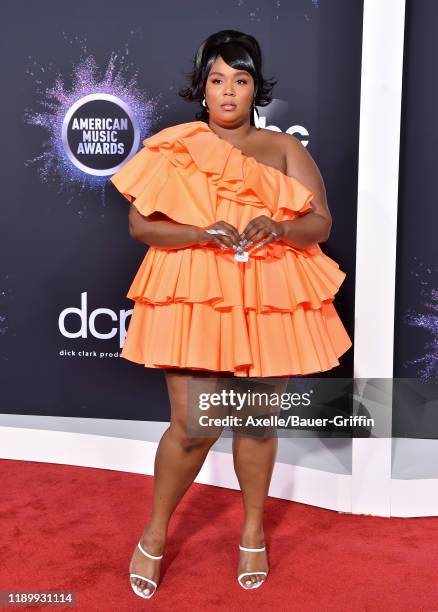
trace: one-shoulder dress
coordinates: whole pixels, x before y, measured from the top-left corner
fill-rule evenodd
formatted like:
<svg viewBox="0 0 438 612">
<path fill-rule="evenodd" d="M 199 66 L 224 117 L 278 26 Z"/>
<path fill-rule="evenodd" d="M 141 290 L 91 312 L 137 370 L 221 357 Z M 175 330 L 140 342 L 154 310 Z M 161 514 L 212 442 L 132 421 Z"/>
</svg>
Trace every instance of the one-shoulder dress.
<svg viewBox="0 0 438 612">
<path fill-rule="evenodd" d="M 149 247 L 126 296 L 135 303 L 120 356 L 149 368 L 175 368 L 227 372 L 237 377 L 297 376 L 326 371 L 340 364 L 339 357 L 353 345 L 332 301 L 346 275 L 335 261 L 326 255 L 316 242 L 306 249 L 297 249 L 278 240 L 249 252 L 248 262 L 236 261 L 234 249 L 224 250 L 214 245 L 194 245 L 181 248 Z M 265 215 L 277 221 L 294 219 L 312 209 L 311 202 L 313 195 L 300 181 L 243 153 L 218 135 L 204 121 L 194 121 L 165 128 L 143 141 L 144 147 L 118 170 L 109 180 L 145 217 L 157 210 L 176 222 L 205 228 L 221 219 L 235 226 L 240 234 L 254 217 Z"/>
</svg>

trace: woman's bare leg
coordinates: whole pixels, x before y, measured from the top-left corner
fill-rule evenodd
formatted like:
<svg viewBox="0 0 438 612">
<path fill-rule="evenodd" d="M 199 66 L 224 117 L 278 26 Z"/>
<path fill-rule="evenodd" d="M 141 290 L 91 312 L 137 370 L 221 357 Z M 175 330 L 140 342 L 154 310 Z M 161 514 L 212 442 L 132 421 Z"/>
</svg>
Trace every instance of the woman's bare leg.
<svg viewBox="0 0 438 612">
<path fill-rule="evenodd" d="M 176 369 L 165 371 L 166 380 L 171 407 L 171 420 L 169 428 L 164 432 L 157 449 L 154 466 L 154 484 L 152 508 L 150 518 L 144 530 L 141 540 L 142 547 L 154 557 L 163 554 L 170 519 L 180 500 L 198 474 L 211 447 L 220 435 L 219 430 L 217 437 L 187 438 L 188 384 L 193 376 L 207 377 L 208 373 Z M 160 571 L 160 561 L 146 558 L 136 546 L 130 565 L 130 572 L 143 575 L 158 583 Z M 154 586 L 138 578 L 133 578 L 132 582 L 147 594 L 147 589 L 153 590 Z"/>
<path fill-rule="evenodd" d="M 276 455 L 278 443 L 277 438 L 257 439 L 249 437 L 240 437 L 233 436 L 233 454 L 235 470 L 242 492 L 244 511 L 244 521 L 240 536 L 240 544 L 245 547 L 258 548 L 264 545 L 263 515 L 265 503 L 268 492 Z M 266 552 L 252 552 L 240 551 L 238 575 L 244 572 L 259 571 L 268 571 Z M 255 582 L 264 579 L 261 574 L 243 577 L 243 582 L 248 580 Z"/>
<path fill-rule="evenodd" d="M 245 547 L 252 548 L 260 548 L 265 544 L 263 524 L 263 517 L 265 504 L 268 493 L 278 447 L 277 429 L 268 427 L 265 437 L 233 435 L 233 458 L 235 471 L 242 491 L 242 498 L 244 510 L 244 520 L 240 536 L 240 544 Z M 266 551 L 260 552 L 248 552 L 239 550 L 240 554 L 239 558 L 238 575 L 245 572 L 258 571 L 268 571 L 268 567 Z M 254 583 L 263 580 L 264 576 L 259 574 L 242 577 L 244 583 L 249 580 Z M 275 385 L 275 392 L 282 393 L 286 389 L 288 378 Z"/>
</svg>

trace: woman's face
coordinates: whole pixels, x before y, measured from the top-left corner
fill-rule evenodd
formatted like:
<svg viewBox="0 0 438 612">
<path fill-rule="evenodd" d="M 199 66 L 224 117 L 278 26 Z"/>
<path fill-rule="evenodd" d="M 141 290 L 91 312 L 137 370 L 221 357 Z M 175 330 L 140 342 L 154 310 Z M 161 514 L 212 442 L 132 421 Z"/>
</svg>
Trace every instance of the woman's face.
<svg viewBox="0 0 438 612">
<path fill-rule="evenodd" d="M 206 82 L 205 92 L 205 96 L 210 118 L 219 123 L 234 123 L 249 120 L 249 115 L 252 108 L 254 93 L 254 81 L 251 75 L 247 71 L 235 69 L 225 63 L 221 56 L 218 56 L 212 66 Z"/>
</svg>

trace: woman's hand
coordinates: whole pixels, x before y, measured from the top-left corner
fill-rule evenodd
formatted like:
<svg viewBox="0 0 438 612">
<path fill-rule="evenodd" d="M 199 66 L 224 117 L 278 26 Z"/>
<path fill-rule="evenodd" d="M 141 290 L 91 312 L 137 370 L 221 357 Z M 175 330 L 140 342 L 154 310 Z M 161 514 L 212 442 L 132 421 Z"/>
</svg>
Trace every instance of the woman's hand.
<svg viewBox="0 0 438 612">
<path fill-rule="evenodd" d="M 275 240 L 283 237 L 284 233 L 284 226 L 279 222 L 274 221 L 265 215 L 262 215 L 251 220 L 242 233 L 240 237 L 242 246 L 246 249 L 251 247 L 255 243 L 262 241 L 259 245 L 258 243 L 255 248 L 259 248 Z"/>
<path fill-rule="evenodd" d="M 209 226 L 200 229 L 200 235 L 199 244 L 203 245 L 212 244 L 223 249 L 229 248 L 236 249 L 238 246 L 240 240 L 240 236 L 236 228 L 232 225 L 225 221 L 218 221 Z"/>
</svg>

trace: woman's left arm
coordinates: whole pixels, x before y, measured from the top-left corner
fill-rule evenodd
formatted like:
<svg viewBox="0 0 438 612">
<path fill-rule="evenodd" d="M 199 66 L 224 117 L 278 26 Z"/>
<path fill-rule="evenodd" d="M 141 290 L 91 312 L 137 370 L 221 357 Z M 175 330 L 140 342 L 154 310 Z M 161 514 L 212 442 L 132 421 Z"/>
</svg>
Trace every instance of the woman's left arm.
<svg viewBox="0 0 438 612">
<path fill-rule="evenodd" d="M 277 226 L 282 241 L 297 248 L 306 248 L 312 244 L 326 241 L 330 234 L 332 219 L 327 203 L 325 187 L 322 177 L 315 162 L 307 150 L 298 139 L 288 134 L 284 134 L 286 160 L 287 164 L 287 175 L 297 179 L 315 195 L 311 202 L 313 210 L 295 219 L 279 222 Z"/>
</svg>

